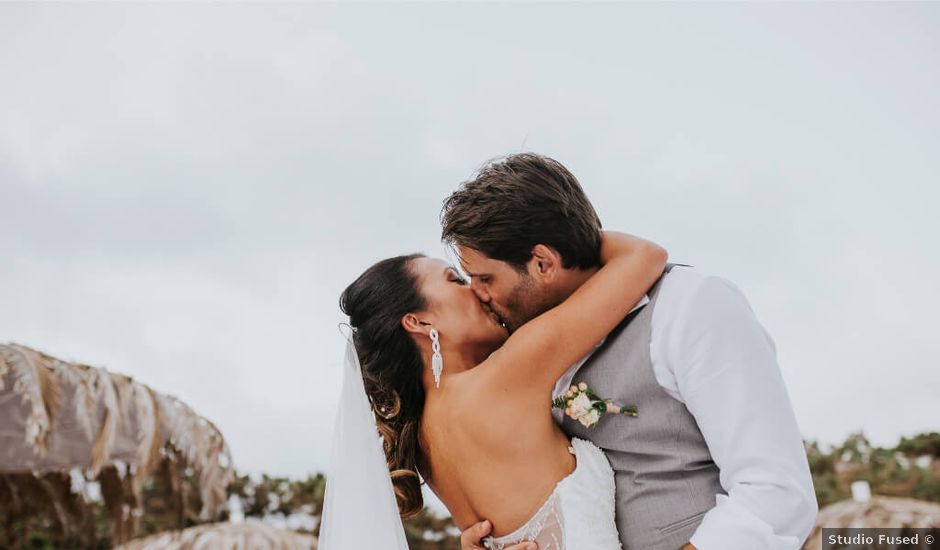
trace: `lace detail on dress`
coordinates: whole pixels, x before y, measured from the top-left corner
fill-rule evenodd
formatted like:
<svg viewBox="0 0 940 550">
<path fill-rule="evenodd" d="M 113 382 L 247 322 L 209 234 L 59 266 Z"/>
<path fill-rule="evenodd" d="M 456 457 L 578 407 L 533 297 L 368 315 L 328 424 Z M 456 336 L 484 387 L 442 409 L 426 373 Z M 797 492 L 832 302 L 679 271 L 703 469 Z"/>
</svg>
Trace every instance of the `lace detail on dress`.
<svg viewBox="0 0 940 550">
<path fill-rule="evenodd" d="M 525 541 L 537 542 L 540 550 L 557 550 L 590 548 L 594 550 L 620 550 L 621 546 L 614 518 L 614 474 L 602 451 L 591 443 L 575 438 L 569 451 L 577 457 L 576 468 L 571 474 L 559 481 L 552 493 L 535 514 L 521 527 L 510 534 L 496 538 L 490 537 L 483 538 L 483 546 L 491 550 L 502 550 L 509 546 Z"/>
<path fill-rule="evenodd" d="M 564 550 L 563 537 L 563 524 L 562 515 L 558 502 L 557 492 L 553 492 L 546 502 L 539 509 L 534 516 L 521 527 L 512 533 L 498 538 L 488 537 L 483 540 L 483 546 L 490 550 L 502 550 L 508 546 L 523 541 L 534 541 L 538 543 L 540 550 Z"/>
</svg>

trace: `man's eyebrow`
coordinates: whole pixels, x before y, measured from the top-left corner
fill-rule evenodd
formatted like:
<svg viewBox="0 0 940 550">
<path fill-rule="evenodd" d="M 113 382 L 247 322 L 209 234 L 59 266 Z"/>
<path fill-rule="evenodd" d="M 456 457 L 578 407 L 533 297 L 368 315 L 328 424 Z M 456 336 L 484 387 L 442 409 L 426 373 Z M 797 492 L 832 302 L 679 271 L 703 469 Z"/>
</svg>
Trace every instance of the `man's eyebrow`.
<svg viewBox="0 0 940 550">
<path fill-rule="evenodd" d="M 460 269 L 463 273 L 463 274 L 471 278 L 478 277 L 486 274 L 475 273 L 471 272 L 468 270 L 462 265 L 460 265 Z"/>
<path fill-rule="evenodd" d="M 462 273 L 468 277 L 473 278 L 483 277 L 487 277 L 491 276 L 490 273 L 475 273 L 468 270 L 464 264 L 463 258 L 457 253 L 456 263 Z"/>
</svg>

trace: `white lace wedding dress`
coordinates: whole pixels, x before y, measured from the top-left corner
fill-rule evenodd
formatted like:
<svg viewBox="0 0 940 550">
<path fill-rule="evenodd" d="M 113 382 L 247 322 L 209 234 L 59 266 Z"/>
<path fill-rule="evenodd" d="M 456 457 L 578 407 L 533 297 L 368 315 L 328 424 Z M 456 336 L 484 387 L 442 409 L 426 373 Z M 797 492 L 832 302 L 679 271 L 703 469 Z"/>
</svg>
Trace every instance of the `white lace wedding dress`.
<svg viewBox="0 0 940 550">
<path fill-rule="evenodd" d="M 491 550 L 501 550 L 513 544 L 525 541 L 537 541 L 540 550 L 619 550 L 621 546 L 615 522 L 615 485 L 613 472 L 603 452 L 591 442 L 575 438 L 570 449 L 576 458 L 577 464 L 573 472 L 558 483 L 552 493 L 535 514 L 521 527 L 512 533 L 501 537 L 488 537 L 483 540 L 483 545 Z"/>
</svg>

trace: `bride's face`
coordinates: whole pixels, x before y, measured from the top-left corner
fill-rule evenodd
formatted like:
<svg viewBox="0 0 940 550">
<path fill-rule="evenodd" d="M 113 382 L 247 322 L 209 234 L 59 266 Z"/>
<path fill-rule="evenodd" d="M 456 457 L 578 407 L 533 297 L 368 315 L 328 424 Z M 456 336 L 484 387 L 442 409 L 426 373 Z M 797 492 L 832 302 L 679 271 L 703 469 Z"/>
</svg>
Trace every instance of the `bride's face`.
<svg viewBox="0 0 940 550">
<path fill-rule="evenodd" d="M 427 301 L 428 305 L 427 311 L 420 314 L 420 319 L 431 324 L 440 334 L 442 346 L 452 346 L 457 349 L 466 348 L 476 351 L 482 350 L 488 353 L 494 351 L 505 342 L 509 332 L 500 324 L 497 316 L 484 307 L 463 277 L 449 264 L 443 260 L 432 258 L 416 258 L 411 266 L 418 279 L 421 293 Z"/>
</svg>

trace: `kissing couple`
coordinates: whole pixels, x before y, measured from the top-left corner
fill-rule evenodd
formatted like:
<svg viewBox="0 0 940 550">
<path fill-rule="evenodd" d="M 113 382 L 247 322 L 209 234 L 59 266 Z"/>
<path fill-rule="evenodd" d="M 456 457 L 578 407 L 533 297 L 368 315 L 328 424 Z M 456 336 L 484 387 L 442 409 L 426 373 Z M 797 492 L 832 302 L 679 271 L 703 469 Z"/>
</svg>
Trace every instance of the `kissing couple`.
<svg viewBox="0 0 940 550">
<path fill-rule="evenodd" d="M 442 240 L 455 250 L 460 267 L 418 254 L 387 258 L 370 267 L 343 291 L 339 305 L 348 318 L 348 346 L 320 536 L 321 550 L 408 549 L 402 520 L 423 510 L 422 485 L 426 484 L 447 507 L 461 532 L 461 549 L 617 550 L 797 550 L 813 527 L 817 504 L 803 444 L 776 358 L 775 346 L 739 289 L 728 280 L 667 261 L 667 251 L 651 241 L 605 229 L 575 176 L 558 161 L 528 152 L 490 161 L 443 202 Z"/>
</svg>

